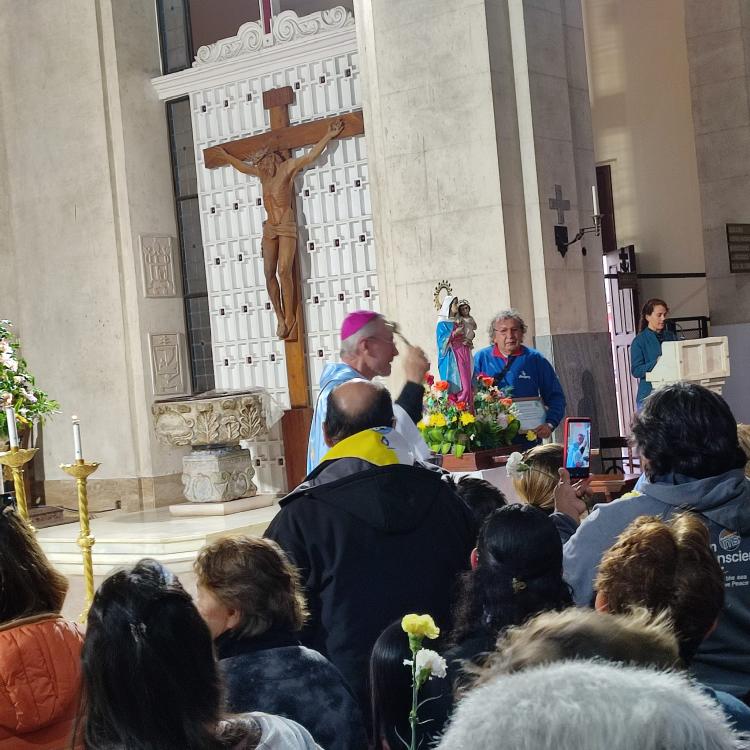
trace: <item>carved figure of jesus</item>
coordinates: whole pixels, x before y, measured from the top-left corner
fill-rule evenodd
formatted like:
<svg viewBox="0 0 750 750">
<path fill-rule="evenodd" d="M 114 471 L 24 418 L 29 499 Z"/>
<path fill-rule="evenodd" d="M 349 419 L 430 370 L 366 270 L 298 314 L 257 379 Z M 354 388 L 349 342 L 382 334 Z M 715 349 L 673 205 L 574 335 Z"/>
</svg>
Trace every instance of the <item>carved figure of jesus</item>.
<svg viewBox="0 0 750 750">
<path fill-rule="evenodd" d="M 260 178 L 267 219 L 263 225 L 262 251 L 267 289 L 277 317 L 277 337 L 284 339 L 293 334 L 296 323 L 295 297 L 298 283 L 294 273 L 294 263 L 297 246 L 297 225 L 293 200 L 295 175 L 303 169 L 313 163 L 323 152 L 330 141 L 341 133 L 344 127 L 343 120 L 334 120 L 325 135 L 305 154 L 296 158 L 285 158 L 279 152 L 265 148 L 254 154 L 245 162 L 228 153 L 222 148 L 216 148 L 225 164 L 230 165 L 242 173 Z"/>
</svg>

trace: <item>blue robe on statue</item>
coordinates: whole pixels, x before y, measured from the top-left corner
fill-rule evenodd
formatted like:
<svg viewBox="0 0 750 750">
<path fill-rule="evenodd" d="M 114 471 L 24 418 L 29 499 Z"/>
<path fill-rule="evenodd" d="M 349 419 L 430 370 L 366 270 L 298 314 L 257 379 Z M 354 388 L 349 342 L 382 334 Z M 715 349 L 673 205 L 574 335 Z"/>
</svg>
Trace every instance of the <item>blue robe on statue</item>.
<svg viewBox="0 0 750 750">
<path fill-rule="evenodd" d="M 450 345 L 450 337 L 454 330 L 455 324 L 452 320 L 438 321 L 436 328 L 438 359 L 438 368 L 441 379 L 446 381 L 450 384 L 449 393 L 455 393 L 461 391 L 462 387 L 461 383 L 461 379 L 455 355 L 453 349 Z"/>
</svg>

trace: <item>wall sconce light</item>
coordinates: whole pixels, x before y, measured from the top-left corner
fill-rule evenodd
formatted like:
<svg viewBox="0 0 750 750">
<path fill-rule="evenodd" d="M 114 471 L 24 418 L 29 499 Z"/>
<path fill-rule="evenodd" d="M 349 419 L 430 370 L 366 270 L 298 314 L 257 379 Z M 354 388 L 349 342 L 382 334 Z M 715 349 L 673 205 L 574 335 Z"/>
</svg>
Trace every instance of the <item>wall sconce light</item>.
<svg viewBox="0 0 750 750">
<path fill-rule="evenodd" d="M 555 226 L 555 244 L 561 255 L 565 257 L 569 246 L 581 240 L 585 234 L 592 233 L 596 236 L 600 236 L 602 215 L 599 211 L 598 195 L 596 186 L 592 186 L 593 211 L 592 218 L 592 226 L 581 228 L 572 240 L 568 240 L 568 229 L 564 222 L 564 212 L 570 209 L 570 200 L 562 200 L 562 190 L 560 185 L 555 185 L 555 199 L 549 198 L 549 207 L 558 212 L 558 222 Z M 582 246 L 582 254 L 586 256 L 586 248 Z"/>
</svg>

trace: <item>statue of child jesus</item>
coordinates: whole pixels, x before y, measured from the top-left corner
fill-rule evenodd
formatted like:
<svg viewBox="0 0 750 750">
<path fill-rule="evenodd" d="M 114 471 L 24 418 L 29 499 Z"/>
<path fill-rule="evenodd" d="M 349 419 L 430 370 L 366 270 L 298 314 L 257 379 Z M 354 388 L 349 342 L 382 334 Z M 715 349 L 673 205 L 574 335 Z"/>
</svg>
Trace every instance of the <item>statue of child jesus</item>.
<svg viewBox="0 0 750 750">
<path fill-rule="evenodd" d="M 473 348 L 473 342 L 477 326 L 475 319 L 470 314 L 471 308 L 467 299 L 459 300 L 457 322 L 461 328 L 466 345 L 470 348 Z"/>
</svg>

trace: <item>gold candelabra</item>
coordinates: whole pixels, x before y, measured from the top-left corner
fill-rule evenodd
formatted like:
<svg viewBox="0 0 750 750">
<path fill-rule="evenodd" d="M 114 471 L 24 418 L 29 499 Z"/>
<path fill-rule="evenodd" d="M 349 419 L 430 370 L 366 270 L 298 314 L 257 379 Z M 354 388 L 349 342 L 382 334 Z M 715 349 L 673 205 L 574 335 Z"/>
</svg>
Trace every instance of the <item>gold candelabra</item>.
<svg viewBox="0 0 750 750">
<path fill-rule="evenodd" d="M 24 466 L 32 460 L 38 449 L 34 448 L 21 448 L 14 446 L 7 451 L 0 453 L 0 465 L 6 465 L 11 468 L 13 479 L 17 506 L 19 513 L 25 522 L 31 527 L 32 531 L 36 530 L 31 523 L 25 490 L 24 481 Z"/>
<path fill-rule="evenodd" d="M 77 542 L 82 551 L 85 586 L 85 606 L 80 618 L 81 622 L 85 622 L 94 596 L 93 563 L 92 558 L 92 548 L 96 539 L 90 534 L 87 491 L 87 478 L 99 467 L 99 463 L 85 461 L 81 458 L 72 464 L 61 464 L 60 468 L 65 472 L 76 479 L 77 485 L 80 532 Z"/>
</svg>

